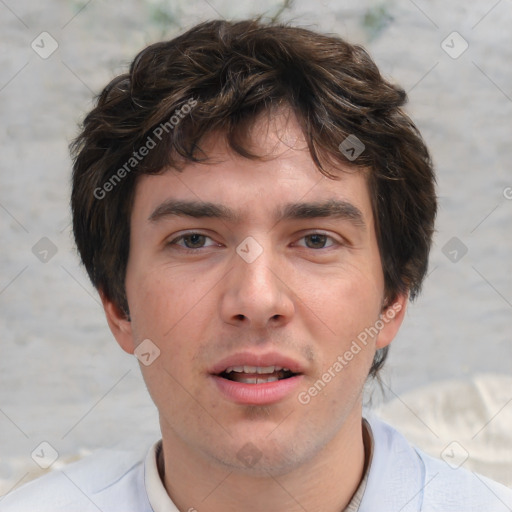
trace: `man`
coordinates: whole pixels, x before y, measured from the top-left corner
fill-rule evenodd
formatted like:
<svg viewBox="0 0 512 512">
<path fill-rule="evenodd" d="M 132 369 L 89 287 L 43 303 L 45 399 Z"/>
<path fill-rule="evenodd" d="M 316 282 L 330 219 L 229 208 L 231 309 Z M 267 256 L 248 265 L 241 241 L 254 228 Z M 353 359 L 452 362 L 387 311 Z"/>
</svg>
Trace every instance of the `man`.
<svg viewBox="0 0 512 512">
<path fill-rule="evenodd" d="M 128 73 L 115 78 L 104 90 L 73 147 L 74 161 L 72 203 L 75 237 L 82 260 L 101 297 L 109 326 L 122 349 L 138 357 L 147 387 L 159 411 L 162 438 L 142 460 L 125 453 L 77 463 L 10 494 L 1 505 L 5 510 L 200 511 L 357 511 L 512 511 L 512 492 L 497 483 L 462 469 L 456 470 L 410 446 L 400 434 L 377 419 L 362 419 L 362 389 L 368 376 L 376 377 L 403 319 L 408 298 L 417 296 L 426 272 L 436 210 L 434 176 L 429 154 L 416 128 L 401 109 L 406 99 L 404 91 L 384 80 L 366 52 L 339 39 L 301 29 L 249 21 L 235 23 L 216 21 L 199 25 L 174 40 L 149 46 L 136 57 Z"/>
</svg>

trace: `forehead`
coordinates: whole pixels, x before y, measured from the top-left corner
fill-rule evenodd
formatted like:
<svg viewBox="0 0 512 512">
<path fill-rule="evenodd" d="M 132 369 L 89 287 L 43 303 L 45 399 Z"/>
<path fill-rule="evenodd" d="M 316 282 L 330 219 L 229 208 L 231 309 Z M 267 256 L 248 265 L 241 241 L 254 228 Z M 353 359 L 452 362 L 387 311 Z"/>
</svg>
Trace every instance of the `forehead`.
<svg viewBox="0 0 512 512">
<path fill-rule="evenodd" d="M 201 148 L 208 157 L 207 163 L 189 163 L 179 170 L 169 169 L 157 175 L 144 175 L 138 179 L 133 213 L 141 209 L 146 218 L 150 217 L 158 205 L 170 199 L 180 199 L 197 202 L 206 202 L 225 205 L 241 220 L 250 217 L 260 216 L 266 213 L 275 215 L 281 205 L 342 200 L 353 205 L 362 212 L 367 221 L 371 219 L 371 208 L 367 182 L 367 172 L 363 169 L 343 164 L 325 167 L 338 179 L 331 179 L 321 173 L 312 158 L 298 121 L 288 109 L 282 109 L 274 114 L 266 113 L 258 117 L 247 129 L 246 149 L 262 158 L 252 159 L 241 156 L 230 148 L 223 133 L 211 133 L 201 143 Z"/>
</svg>

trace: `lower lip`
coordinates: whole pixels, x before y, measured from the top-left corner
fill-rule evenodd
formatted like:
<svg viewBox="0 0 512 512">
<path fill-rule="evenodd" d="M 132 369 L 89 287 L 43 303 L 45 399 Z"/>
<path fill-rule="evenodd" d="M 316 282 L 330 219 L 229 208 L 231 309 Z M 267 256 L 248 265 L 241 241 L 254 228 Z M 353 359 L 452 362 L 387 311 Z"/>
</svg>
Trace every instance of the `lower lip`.
<svg viewBox="0 0 512 512">
<path fill-rule="evenodd" d="M 214 375 L 212 377 L 221 393 L 229 400 L 239 404 L 252 405 L 262 405 L 275 403 L 281 401 L 292 393 L 299 384 L 302 379 L 302 375 L 298 375 L 276 381 L 258 384 L 250 384 L 233 381 Z"/>
</svg>

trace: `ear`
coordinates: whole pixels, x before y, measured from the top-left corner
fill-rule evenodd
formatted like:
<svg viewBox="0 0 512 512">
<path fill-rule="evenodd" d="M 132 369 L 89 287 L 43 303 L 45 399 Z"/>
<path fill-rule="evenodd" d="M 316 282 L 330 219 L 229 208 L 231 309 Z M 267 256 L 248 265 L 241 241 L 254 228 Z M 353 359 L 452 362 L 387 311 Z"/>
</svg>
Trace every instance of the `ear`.
<svg viewBox="0 0 512 512">
<path fill-rule="evenodd" d="M 124 312 L 100 290 L 99 292 L 100 296 L 106 316 L 107 321 L 111 331 L 121 348 L 125 351 L 130 354 L 134 353 L 135 346 L 133 338 L 132 326 L 131 322 Z"/>
<path fill-rule="evenodd" d="M 388 305 L 382 310 L 381 316 L 381 320 L 384 325 L 377 336 L 376 348 L 381 349 L 389 345 L 396 335 L 404 319 L 408 301 L 408 293 L 404 293 L 399 295 Z"/>
</svg>

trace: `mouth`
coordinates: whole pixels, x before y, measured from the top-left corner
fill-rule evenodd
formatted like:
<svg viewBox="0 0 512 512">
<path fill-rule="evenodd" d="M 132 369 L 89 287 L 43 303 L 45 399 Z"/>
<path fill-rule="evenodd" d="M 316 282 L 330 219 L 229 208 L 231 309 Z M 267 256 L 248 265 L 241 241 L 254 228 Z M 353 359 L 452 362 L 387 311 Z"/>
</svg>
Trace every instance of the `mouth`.
<svg viewBox="0 0 512 512">
<path fill-rule="evenodd" d="M 216 386 L 217 391 L 226 399 L 237 404 L 254 405 L 265 405 L 278 402 L 290 396 L 304 377 L 304 367 L 299 363 L 292 359 L 276 353 L 258 354 L 246 352 L 233 355 L 220 361 L 211 369 L 210 374 Z"/>
<path fill-rule="evenodd" d="M 268 366 L 264 367 L 260 366 L 251 366 L 245 365 L 243 366 L 229 366 L 225 371 L 221 372 L 218 376 L 225 379 L 236 382 L 247 384 L 263 384 L 291 378 L 299 374 L 291 371 L 290 369 L 277 366 Z"/>
</svg>

